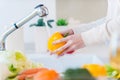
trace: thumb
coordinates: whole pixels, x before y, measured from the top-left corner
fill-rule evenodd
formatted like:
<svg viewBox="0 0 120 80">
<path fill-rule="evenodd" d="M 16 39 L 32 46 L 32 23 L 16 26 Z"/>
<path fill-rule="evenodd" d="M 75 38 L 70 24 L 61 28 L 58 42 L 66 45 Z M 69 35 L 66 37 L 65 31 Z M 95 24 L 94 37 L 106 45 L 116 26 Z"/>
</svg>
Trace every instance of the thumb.
<svg viewBox="0 0 120 80">
<path fill-rule="evenodd" d="M 68 37 L 64 38 L 63 38 L 59 40 L 54 41 L 53 44 L 57 44 L 63 42 L 67 42 L 68 41 Z"/>
</svg>

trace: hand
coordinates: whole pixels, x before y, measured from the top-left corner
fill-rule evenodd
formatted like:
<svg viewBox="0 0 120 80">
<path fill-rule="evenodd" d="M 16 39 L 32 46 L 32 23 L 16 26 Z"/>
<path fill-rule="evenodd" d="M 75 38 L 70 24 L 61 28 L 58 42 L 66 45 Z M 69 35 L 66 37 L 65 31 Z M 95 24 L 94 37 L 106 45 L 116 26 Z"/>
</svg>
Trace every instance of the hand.
<svg viewBox="0 0 120 80">
<path fill-rule="evenodd" d="M 71 35 L 62 39 L 58 40 L 52 43 L 55 44 L 62 42 L 66 42 L 66 44 L 53 52 L 51 53 L 55 53 L 63 51 L 60 55 L 57 56 L 61 56 L 68 53 L 69 55 L 69 52 L 72 52 L 76 50 L 84 47 L 85 45 L 80 34 L 75 34 Z"/>
<path fill-rule="evenodd" d="M 67 33 L 69 37 L 70 34 L 71 35 L 75 34 L 74 33 L 72 29 L 66 29 L 68 30 L 60 31 L 60 32 L 64 37 Z"/>
<path fill-rule="evenodd" d="M 69 36 L 74 34 L 73 30 L 72 29 L 68 29 L 66 30 L 61 31 L 59 32 L 63 35 L 62 36 L 66 37 L 64 36 Z M 54 54 L 54 53 L 48 50 L 46 51 L 50 53 L 50 54 Z M 69 53 L 70 53 L 70 52 L 69 51 Z"/>
</svg>

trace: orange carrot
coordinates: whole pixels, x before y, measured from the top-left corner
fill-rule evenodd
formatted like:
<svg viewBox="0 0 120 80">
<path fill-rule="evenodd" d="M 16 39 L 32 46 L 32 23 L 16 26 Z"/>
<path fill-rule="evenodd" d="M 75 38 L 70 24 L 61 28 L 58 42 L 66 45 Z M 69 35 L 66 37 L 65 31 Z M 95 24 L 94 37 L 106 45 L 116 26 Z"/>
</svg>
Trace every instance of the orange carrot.
<svg viewBox="0 0 120 80">
<path fill-rule="evenodd" d="M 25 74 L 23 75 L 18 75 L 17 78 L 19 80 L 25 80 L 26 75 Z"/>
<path fill-rule="evenodd" d="M 33 68 L 35 69 L 31 69 L 23 71 L 22 73 L 17 76 L 17 79 L 20 80 L 25 80 L 25 78 L 30 78 L 31 77 L 32 78 L 35 74 L 39 72 L 49 70 L 46 68 Z"/>
<path fill-rule="evenodd" d="M 34 74 L 31 74 L 26 76 L 26 78 L 33 78 L 35 74 L 36 76 L 37 73 Z"/>
<path fill-rule="evenodd" d="M 48 70 L 46 71 L 41 71 L 36 74 L 33 79 L 34 80 L 59 80 L 59 78 L 60 78 L 58 73 L 56 71 L 52 70 Z"/>
<path fill-rule="evenodd" d="M 21 74 L 23 74 L 27 75 L 36 73 L 42 70 L 47 70 L 47 68 L 33 68 L 35 69 L 30 69 L 22 72 Z"/>
</svg>

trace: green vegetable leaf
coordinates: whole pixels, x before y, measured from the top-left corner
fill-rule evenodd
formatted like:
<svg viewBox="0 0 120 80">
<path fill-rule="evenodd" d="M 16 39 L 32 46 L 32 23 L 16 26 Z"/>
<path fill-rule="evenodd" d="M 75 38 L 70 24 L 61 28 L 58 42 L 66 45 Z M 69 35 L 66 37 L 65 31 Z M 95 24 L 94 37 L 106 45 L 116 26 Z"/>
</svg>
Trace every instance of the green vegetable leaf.
<svg viewBox="0 0 120 80">
<path fill-rule="evenodd" d="M 110 65 L 105 65 L 108 77 L 109 76 L 110 77 L 114 77 L 118 75 L 120 73 Z"/>
<path fill-rule="evenodd" d="M 0 57 L 1 59 L 4 63 L 8 69 L 8 73 L 6 70 L 6 77 L 7 79 L 5 80 L 16 80 L 14 79 L 13 79 L 15 75 L 20 73 L 20 72 L 25 70 L 28 69 L 37 68 L 43 66 L 39 64 L 37 64 L 28 59 L 27 58 L 24 54 L 18 51 L 3 51 L 1 52 L 0 53 Z"/>
<path fill-rule="evenodd" d="M 13 74 L 9 76 L 5 79 L 8 80 L 19 80 L 15 77 L 19 74 Z"/>
<path fill-rule="evenodd" d="M 19 60 L 26 61 L 26 57 L 20 52 L 16 51 L 15 54 L 16 60 Z"/>
<path fill-rule="evenodd" d="M 9 71 L 12 71 L 10 72 L 16 73 L 17 71 L 17 67 L 16 69 L 12 63 L 9 67 Z"/>
<path fill-rule="evenodd" d="M 92 76 L 88 71 L 89 70 L 84 69 L 80 68 L 82 69 L 78 68 L 76 69 L 68 69 L 62 74 L 64 74 L 63 79 L 64 80 L 95 80 Z"/>
</svg>

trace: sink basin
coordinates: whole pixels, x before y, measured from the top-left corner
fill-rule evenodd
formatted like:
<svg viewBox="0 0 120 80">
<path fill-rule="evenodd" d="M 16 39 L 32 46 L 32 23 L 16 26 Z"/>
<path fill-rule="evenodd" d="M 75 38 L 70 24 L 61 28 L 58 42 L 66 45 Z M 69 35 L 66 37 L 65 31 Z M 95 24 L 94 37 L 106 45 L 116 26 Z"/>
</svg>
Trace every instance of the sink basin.
<svg viewBox="0 0 120 80">
<path fill-rule="evenodd" d="M 60 57 L 59 58 L 53 55 L 52 56 L 48 54 L 27 54 L 27 57 L 33 61 L 39 63 L 43 64 L 43 66 L 49 68 L 54 69 L 61 73 L 62 72 L 69 68 L 76 68 L 80 67 L 85 64 L 94 63 L 100 64 L 103 65 L 103 62 L 96 56 L 95 55 L 81 54 L 67 55 Z"/>
</svg>

